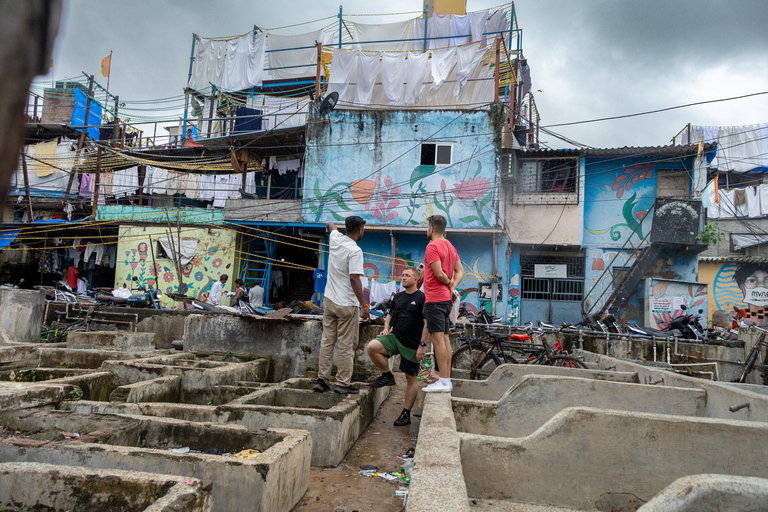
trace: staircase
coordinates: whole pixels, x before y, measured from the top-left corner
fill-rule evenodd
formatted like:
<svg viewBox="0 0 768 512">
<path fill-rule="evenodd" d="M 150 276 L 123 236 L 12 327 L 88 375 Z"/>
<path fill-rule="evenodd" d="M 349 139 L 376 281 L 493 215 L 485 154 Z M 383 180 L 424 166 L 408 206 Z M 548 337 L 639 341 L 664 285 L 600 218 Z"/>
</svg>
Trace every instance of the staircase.
<svg viewBox="0 0 768 512">
<path fill-rule="evenodd" d="M 643 239 L 636 244 L 632 242 L 632 238 L 641 228 L 645 220 L 652 217 L 652 208 L 644 218 L 627 238 L 623 245 L 618 249 L 615 255 L 605 267 L 602 273 L 590 290 L 585 294 L 582 303 L 582 310 L 585 317 L 592 315 L 601 318 L 610 311 L 614 310 L 614 306 L 624 304 L 640 282 L 659 254 L 662 244 L 649 242 L 651 235 L 650 228 Z M 626 261 L 633 261 L 624 279 L 618 283 L 614 278 L 610 285 L 598 290 L 600 293 L 594 296 L 592 294 L 608 274 L 612 273 L 614 263 L 621 256 L 626 256 Z M 594 300 L 591 305 L 587 307 L 587 301 L 592 296 Z"/>
<path fill-rule="evenodd" d="M 248 287 L 255 282 L 265 289 L 264 298 L 264 306 L 270 306 L 269 299 L 270 294 L 269 291 L 272 263 L 275 256 L 276 242 L 273 236 L 267 234 L 263 234 L 250 240 L 248 248 L 248 258 L 244 259 L 240 274 L 240 277 Z"/>
</svg>

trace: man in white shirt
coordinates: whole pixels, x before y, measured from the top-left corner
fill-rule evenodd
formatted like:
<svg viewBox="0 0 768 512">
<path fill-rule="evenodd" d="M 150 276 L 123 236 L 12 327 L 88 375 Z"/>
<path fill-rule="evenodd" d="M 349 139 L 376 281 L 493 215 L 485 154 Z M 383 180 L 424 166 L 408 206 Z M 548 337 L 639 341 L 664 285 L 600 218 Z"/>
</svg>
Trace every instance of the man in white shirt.
<svg viewBox="0 0 768 512">
<path fill-rule="evenodd" d="M 250 305 L 254 308 L 263 307 L 263 301 L 265 289 L 256 282 L 253 282 L 251 287 L 249 291 L 249 301 Z"/>
<path fill-rule="evenodd" d="M 333 222 L 328 222 L 326 226 L 329 232 L 329 253 L 327 279 L 325 291 L 322 340 L 320 349 L 318 379 L 313 389 L 317 392 L 329 391 L 334 347 L 337 347 L 338 354 L 335 392 L 342 394 L 358 394 L 360 389 L 351 386 L 355 350 L 359 341 L 359 307 L 363 306 L 363 320 L 369 319 L 368 306 L 365 302 L 362 285 L 360 278 L 363 274 L 363 258 L 362 251 L 356 243 L 363 237 L 365 220 L 358 216 L 350 216 L 345 219 L 346 235 L 340 233 Z"/>
<path fill-rule="evenodd" d="M 221 274 L 220 280 L 214 283 L 209 294 L 207 299 L 207 303 L 216 306 L 221 306 L 221 300 L 223 287 L 226 283 L 228 279 L 228 274 Z"/>
</svg>

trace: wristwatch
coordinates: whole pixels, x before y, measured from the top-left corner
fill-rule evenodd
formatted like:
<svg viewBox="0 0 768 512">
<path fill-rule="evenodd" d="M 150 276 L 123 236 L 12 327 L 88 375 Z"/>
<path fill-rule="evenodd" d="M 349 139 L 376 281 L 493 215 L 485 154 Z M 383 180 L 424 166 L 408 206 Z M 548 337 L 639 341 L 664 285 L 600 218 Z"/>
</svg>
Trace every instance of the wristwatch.
<svg viewBox="0 0 768 512">
<path fill-rule="evenodd" d="M 419 346 L 424 347 L 428 346 L 427 345 L 425 342 L 421 341 L 419 341 Z"/>
</svg>

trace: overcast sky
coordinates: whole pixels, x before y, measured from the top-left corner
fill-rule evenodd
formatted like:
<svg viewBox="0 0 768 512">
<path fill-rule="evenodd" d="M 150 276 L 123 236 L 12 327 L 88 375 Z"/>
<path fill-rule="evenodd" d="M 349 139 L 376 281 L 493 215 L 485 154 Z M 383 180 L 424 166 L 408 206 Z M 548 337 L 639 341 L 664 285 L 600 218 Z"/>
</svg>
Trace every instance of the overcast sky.
<svg viewBox="0 0 768 512">
<path fill-rule="evenodd" d="M 518 22 L 523 30 L 523 48 L 532 70 L 533 88 L 544 126 L 644 111 L 688 103 L 768 91 L 768 2 L 764 0 L 642 0 L 519 0 L 515 2 Z M 180 96 L 187 79 L 193 32 L 205 36 L 223 36 L 244 33 L 256 25 L 267 28 L 279 27 L 338 14 L 338 2 L 320 2 L 316 0 L 259 1 L 67 0 L 54 50 L 55 79 L 93 73 L 104 87 L 107 81 L 99 74 L 101 58 L 114 51 L 110 91 L 124 100 L 138 101 Z M 633 118 L 552 129 L 584 144 L 601 147 L 664 145 L 687 123 L 707 125 L 743 125 L 768 122 L 768 95 Z M 342 0 L 345 14 L 422 11 L 420 0 L 392 0 L 380 2 Z M 332 23 L 327 19 L 318 24 L 281 30 L 279 34 L 298 34 Z M 468 0 L 468 11 L 494 7 L 496 1 Z M 380 23 L 416 16 L 409 15 L 352 19 Z M 552 147 L 569 147 L 551 136 L 542 134 L 542 140 Z M 183 106 L 182 99 L 166 106 Z M 166 117 L 168 110 L 155 114 Z"/>
</svg>

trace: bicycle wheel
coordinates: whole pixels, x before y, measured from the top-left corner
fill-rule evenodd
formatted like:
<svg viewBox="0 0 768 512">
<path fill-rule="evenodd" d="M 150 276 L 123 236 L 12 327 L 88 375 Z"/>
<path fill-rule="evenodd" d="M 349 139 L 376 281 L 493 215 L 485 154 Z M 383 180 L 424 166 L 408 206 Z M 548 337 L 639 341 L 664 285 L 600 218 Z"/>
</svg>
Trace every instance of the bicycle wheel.
<svg viewBox="0 0 768 512">
<path fill-rule="evenodd" d="M 552 357 L 552 365 L 554 366 L 568 368 L 573 368 L 588 369 L 587 365 L 583 362 L 571 356 L 556 355 Z"/>
<path fill-rule="evenodd" d="M 487 378 L 501 362 L 498 356 L 494 352 L 486 353 L 480 346 L 465 344 L 455 351 L 452 357 L 452 369 L 464 370 L 469 371 L 470 380 L 481 380 Z"/>
</svg>

